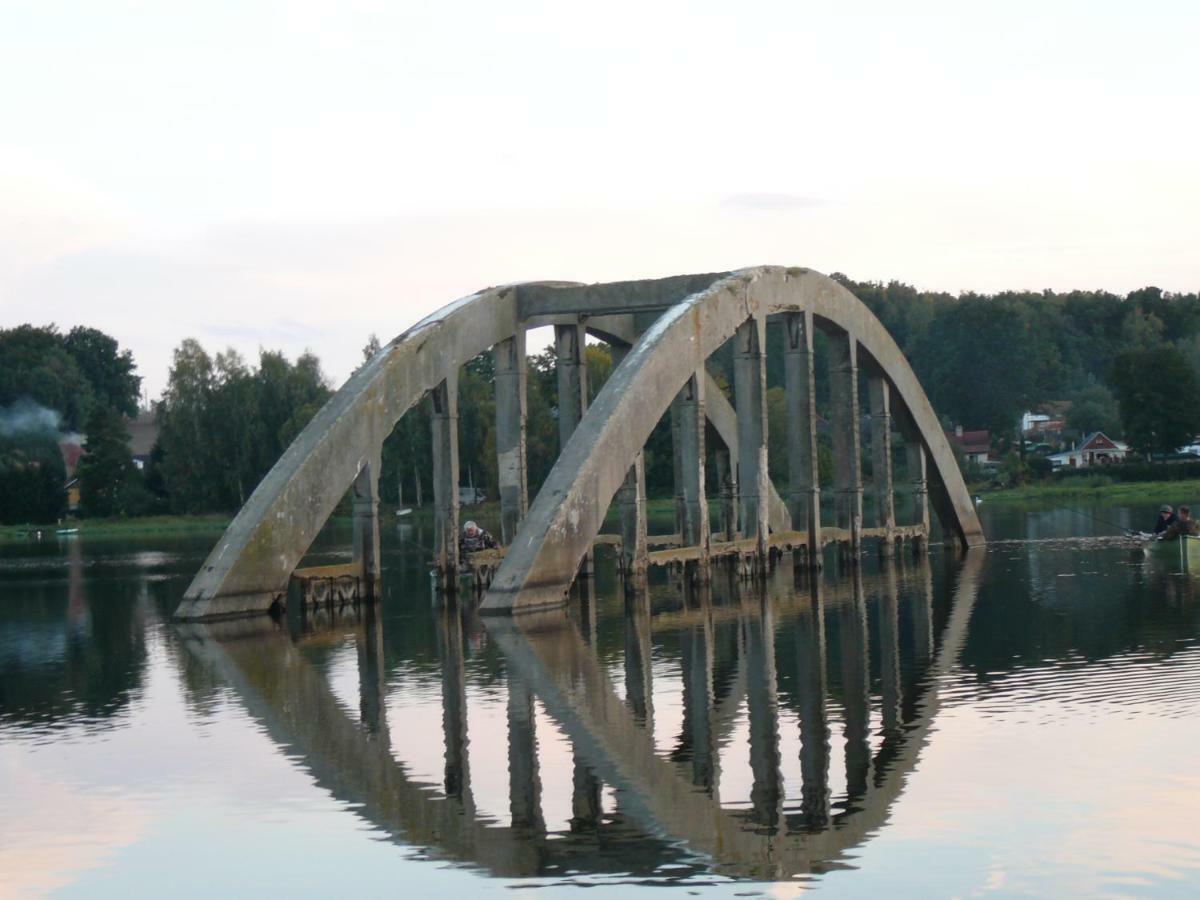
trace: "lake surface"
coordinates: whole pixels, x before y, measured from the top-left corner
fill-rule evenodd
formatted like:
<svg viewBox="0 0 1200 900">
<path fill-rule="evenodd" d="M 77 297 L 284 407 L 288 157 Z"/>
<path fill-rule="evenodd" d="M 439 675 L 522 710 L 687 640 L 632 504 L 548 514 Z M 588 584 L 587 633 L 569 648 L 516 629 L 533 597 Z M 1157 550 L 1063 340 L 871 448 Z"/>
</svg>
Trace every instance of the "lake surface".
<svg viewBox="0 0 1200 900">
<path fill-rule="evenodd" d="M 180 628 L 168 618 L 212 540 L 66 540 L 0 544 L 0 896 L 440 895 L 538 889 L 536 895 L 623 894 L 650 889 L 731 896 L 1028 895 L 1196 896 L 1200 891 L 1200 602 L 1194 578 L 1133 555 L 1111 526 L 1147 526 L 1156 507 L 1030 511 L 980 507 L 990 547 L 961 559 L 941 551 L 884 564 L 868 558 L 857 578 L 832 566 L 813 580 L 784 561 L 761 588 L 717 574 L 708 591 L 688 590 L 664 572 L 652 577 L 648 596 L 627 598 L 603 553 L 567 611 L 514 624 L 431 603 L 424 534 L 409 527 L 384 533 L 384 597 L 378 608 L 289 617 Z M 336 559 L 348 535 L 325 534 L 313 558 Z"/>
</svg>

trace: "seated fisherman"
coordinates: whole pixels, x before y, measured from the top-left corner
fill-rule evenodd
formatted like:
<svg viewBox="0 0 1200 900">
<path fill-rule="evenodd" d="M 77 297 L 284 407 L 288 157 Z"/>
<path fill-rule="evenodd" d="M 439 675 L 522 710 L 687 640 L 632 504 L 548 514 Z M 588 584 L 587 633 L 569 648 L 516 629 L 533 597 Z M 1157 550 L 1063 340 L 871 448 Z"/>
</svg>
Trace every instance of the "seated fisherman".
<svg viewBox="0 0 1200 900">
<path fill-rule="evenodd" d="M 495 548 L 497 544 L 492 535 L 480 527 L 473 521 L 467 521 L 463 526 L 459 544 L 460 555 L 478 552 L 485 549 Z"/>
<path fill-rule="evenodd" d="M 1153 530 L 1154 535 L 1160 535 L 1167 530 L 1171 525 L 1175 523 L 1176 519 L 1173 509 L 1170 504 L 1163 504 L 1161 508 Z"/>
<path fill-rule="evenodd" d="M 1200 534 L 1200 529 L 1195 520 L 1190 519 L 1190 507 L 1181 505 L 1175 522 L 1162 533 L 1160 540 L 1176 540 L 1182 535 L 1195 536 Z"/>
</svg>

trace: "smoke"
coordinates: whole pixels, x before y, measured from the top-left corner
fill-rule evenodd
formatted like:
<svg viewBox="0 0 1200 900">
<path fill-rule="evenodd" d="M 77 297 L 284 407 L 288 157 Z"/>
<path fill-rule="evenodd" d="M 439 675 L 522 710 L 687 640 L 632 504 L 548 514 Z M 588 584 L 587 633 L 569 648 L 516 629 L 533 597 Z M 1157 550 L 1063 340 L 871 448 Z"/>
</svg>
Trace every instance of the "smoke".
<svg viewBox="0 0 1200 900">
<path fill-rule="evenodd" d="M 62 416 L 57 412 L 47 408 L 27 398 L 22 398 L 8 407 L 0 407 L 0 437 L 11 437 L 42 434 L 54 435 L 58 433 Z"/>
</svg>

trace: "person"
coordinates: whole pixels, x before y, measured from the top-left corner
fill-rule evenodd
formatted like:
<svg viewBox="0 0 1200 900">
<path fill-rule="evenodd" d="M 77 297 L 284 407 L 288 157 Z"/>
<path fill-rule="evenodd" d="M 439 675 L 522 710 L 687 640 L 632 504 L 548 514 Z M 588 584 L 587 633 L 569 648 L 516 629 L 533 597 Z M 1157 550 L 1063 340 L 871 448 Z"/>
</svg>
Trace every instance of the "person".
<svg viewBox="0 0 1200 900">
<path fill-rule="evenodd" d="M 1172 506 L 1168 504 L 1163 504 L 1161 508 L 1153 530 L 1154 535 L 1159 535 L 1166 531 L 1171 525 L 1175 523 L 1176 519 Z"/>
<path fill-rule="evenodd" d="M 1177 540 L 1181 535 L 1194 536 L 1200 534 L 1200 528 L 1190 516 L 1190 507 L 1181 504 L 1175 522 L 1168 527 L 1161 535 L 1160 540 Z"/>
<path fill-rule="evenodd" d="M 480 527 L 473 521 L 467 521 L 463 526 L 460 536 L 459 547 L 460 555 L 478 552 L 485 549 L 495 548 L 497 544 L 492 535 Z"/>
</svg>

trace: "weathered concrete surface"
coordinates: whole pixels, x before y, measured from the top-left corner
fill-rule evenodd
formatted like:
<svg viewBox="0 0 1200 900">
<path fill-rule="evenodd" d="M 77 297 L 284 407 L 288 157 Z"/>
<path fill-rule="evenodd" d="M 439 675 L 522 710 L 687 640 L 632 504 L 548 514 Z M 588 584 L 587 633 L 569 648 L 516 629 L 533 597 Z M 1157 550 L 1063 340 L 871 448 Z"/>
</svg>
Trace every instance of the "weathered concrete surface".
<svg viewBox="0 0 1200 900">
<path fill-rule="evenodd" d="M 769 522 L 767 497 L 769 483 L 767 441 L 765 314 L 749 317 L 737 327 L 735 334 L 734 385 L 740 455 L 737 471 L 741 532 L 745 538 L 758 538 L 761 553 L 765 553 Z"/>
<path fill-rule="evenodd" d="M 903 354 L 875 316 L 841 285 L 811 270 L 765 267 L 737 272 L 671 308 L 638 341 L 623 364 L 616 369 L 556 462 L 481 607 L 487 612 L 561 604 L 568 587 L 634 457 L 685 381 L 747 320 L 777 313 L 812 311 L 818 326 L 850 335 L 888 376 L 893 389 L 915 420 L 937 476 L 933 489 L 944 526 L 967 545 L 983 543 L 982 531 L 957 465 L 936 417 Z"/>
<path fill-rule="evenodd" d="M 519 329 L 514 336 L 497 344 L 494 350 L 496 425 L 496 441 L 499 491 L 501 508 L 501 542 L 507 544 L 513 539 L 528 507 L 528 492 L 526 438 L 527 393 L 526 342 L 524 329 Z"/>
<path fill-rule="evenodd" d="M 196 575 L 175 615 L 187 619 L 265 611 L 273 600 L 285 592 L 289 576 L 360 471 L 372 460 L 400 417 L 425 394 L 447 378 L 447 372 L 517 332 L 515 288 L 503 287 L 485 290 L 443 308 L 403 333 L 357 371 L 305 428 L 255 490 Z"/>
<path fill-rule="evenodd" d="M 809 567 L 819 567 L 821 542 L 820 489 L 816 421 L 817 423 L 813 339 L 813 323 L 811 311 L 788 314 L 784 317 L 785 341 L 785 390 L 788 414 L 789 491 L 788 506 L 793 528 L 806 530 L 810 538 L 807 559 Z M 772 520 L 772 530 L 781 531 Z"/>
</svg>

